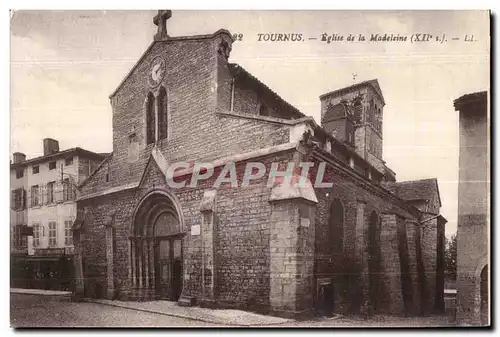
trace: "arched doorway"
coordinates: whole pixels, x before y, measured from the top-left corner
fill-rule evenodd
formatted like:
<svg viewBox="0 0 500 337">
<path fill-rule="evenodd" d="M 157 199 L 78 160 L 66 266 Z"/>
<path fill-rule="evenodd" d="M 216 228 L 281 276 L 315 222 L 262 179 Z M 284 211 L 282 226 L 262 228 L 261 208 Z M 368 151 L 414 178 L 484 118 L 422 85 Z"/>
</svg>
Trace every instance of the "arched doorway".
<svg viewBox="0 0 500 337">
<path fill-rule="evenodd" d="M 132 286 L 140 295 L 141 299 L 164 299 L 177 301 L 181 295 L 183 280 L 183 246 L 182 241 L 184 233 L 182 223 L 178 208 L 170 196 L 162 192 L 152 192 L 142 199 L 135 212 L 131 240 L 131 270 Z"/>
<path fill-rule="evenodd" d="M 488 306 L 489 296 L 489 291 L 488 286 L 489 288 L 488 277 L 488 265 L 483 267 L 480 276 L 480 313 L 481 325 L 488 325 L 489 305 Z"/>
<path fill-rule="evenodd" d="M 381 220 L 374 210 L 370 215 L 369 219 L 367 244 L 368 256 L 369 288 L 369 296 L 373 311 L 376 312 L 379 305 L 379 290 L 380 268 L 380 226 Z"/>
</svg>

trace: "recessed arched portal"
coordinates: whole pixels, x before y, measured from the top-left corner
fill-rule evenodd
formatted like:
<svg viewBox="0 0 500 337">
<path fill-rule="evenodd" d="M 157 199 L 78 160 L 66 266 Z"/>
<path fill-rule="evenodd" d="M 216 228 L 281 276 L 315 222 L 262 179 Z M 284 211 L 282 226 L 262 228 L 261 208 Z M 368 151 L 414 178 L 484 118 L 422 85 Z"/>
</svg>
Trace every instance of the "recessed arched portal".
<svg viewBox="0 0 500 337">
<path fill-rule="evenodd" d="M 184 234 L 182 216 L 178 204 L 173 197 L 163 191 L 156 191 L 148 194 L 141 200 L 134 213 L 134 218 L 131 230 L 131 279 L 132 287 L 143 299 L 165 299 L 177 301 L 181 295 L 183 282 L 183 259 L 182 254 L 183 246 L 182 241 Z"/>
</svg>

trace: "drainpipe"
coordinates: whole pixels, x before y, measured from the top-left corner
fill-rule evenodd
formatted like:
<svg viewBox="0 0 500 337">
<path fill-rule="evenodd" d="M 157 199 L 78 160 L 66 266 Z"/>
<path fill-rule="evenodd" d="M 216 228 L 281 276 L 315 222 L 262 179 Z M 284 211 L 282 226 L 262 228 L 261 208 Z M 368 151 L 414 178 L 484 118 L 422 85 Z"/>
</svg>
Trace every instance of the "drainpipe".
<svg viewBox="0 0 500 337">
<path fill-rule="evenodd" d="M 368 158 L 367 153 L 367 133 L 368 125 L 365 120 L 364 134 L 365 132 L 364 139 L 364 158 L 367 162 L 368 161 L 367 156 Z M 366 116 L 365 117 L 366 119 Z"/>
<path fill-rule="evenodd" d="M 234 104 L 234 97 L 235 81 L 235 77 L 232 78 L 231 89 L 231 95 L 230 108 L 230 112 L 233 112 Z"/>
<path fill-rule="evenodd" d="M 201 269 L 201 285 L 202 291 L 201 300 L 202 302 L 205 298 L 205 258 L 204 253 L 205 253 L 203 229 L 204 229 L 205 221 L 204 215 L 202 212 L 202 222 L 200 227 L 201 255 L 201 260 L 202 264 Z"/>
</svg>

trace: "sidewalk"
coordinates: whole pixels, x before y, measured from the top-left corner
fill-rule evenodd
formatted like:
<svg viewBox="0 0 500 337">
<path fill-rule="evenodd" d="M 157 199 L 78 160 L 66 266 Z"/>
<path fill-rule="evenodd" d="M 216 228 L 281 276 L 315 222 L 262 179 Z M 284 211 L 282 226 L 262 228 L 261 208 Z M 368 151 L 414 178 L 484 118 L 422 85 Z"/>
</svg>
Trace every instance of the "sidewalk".
<svg viewBox="0 0 500 337">
<path fill-rule="evenodd" d="M 85 301 L 118 307 L 171 316 L 230 326 L 244 326 L 248 327 L 269 326 L 279 326 L 286 323 L 291 323 L 295 320 L 281 318 L 272 316 L 268 316 L 240 310 L 224 309 L 211 309 L 196 307 L 179 307 L 176 302 L 168 301 L 135 302 L 131 301 L 116 301 L 100 299 L 85 299 Z"/>
<path fill-rule="evenodd" d="M 14 288 L 10 288 L 10 293 L 21 294 L 33 295 L 52 296 L 56 296 L 67 297 L 71 298 L 72 293 L 68 291 L 42 290 L 44 289 L 32 289 Z"/>
</svg>

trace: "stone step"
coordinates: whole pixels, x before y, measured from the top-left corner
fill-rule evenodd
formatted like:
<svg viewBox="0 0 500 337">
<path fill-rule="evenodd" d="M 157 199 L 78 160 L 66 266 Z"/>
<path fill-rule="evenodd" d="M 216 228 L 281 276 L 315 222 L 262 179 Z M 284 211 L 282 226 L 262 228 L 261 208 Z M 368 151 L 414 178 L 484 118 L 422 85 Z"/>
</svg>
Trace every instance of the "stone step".
<svg viewBox="0 0 500 337">
<path fill-rule="evenodd" d="M 190 307 L 196 305 L 196 299 L 193 297 L 186 296 L 182 296 L 177 302 L 179 306 L 184 307 Z"/>
<path fill-rule="evenodd" d="M 156 293 L 154 289 L 131 289 L 131 290 L 128 296 L 129 300 L 136 301 L 151 301 L 156 300 Z"/>
</svg>

